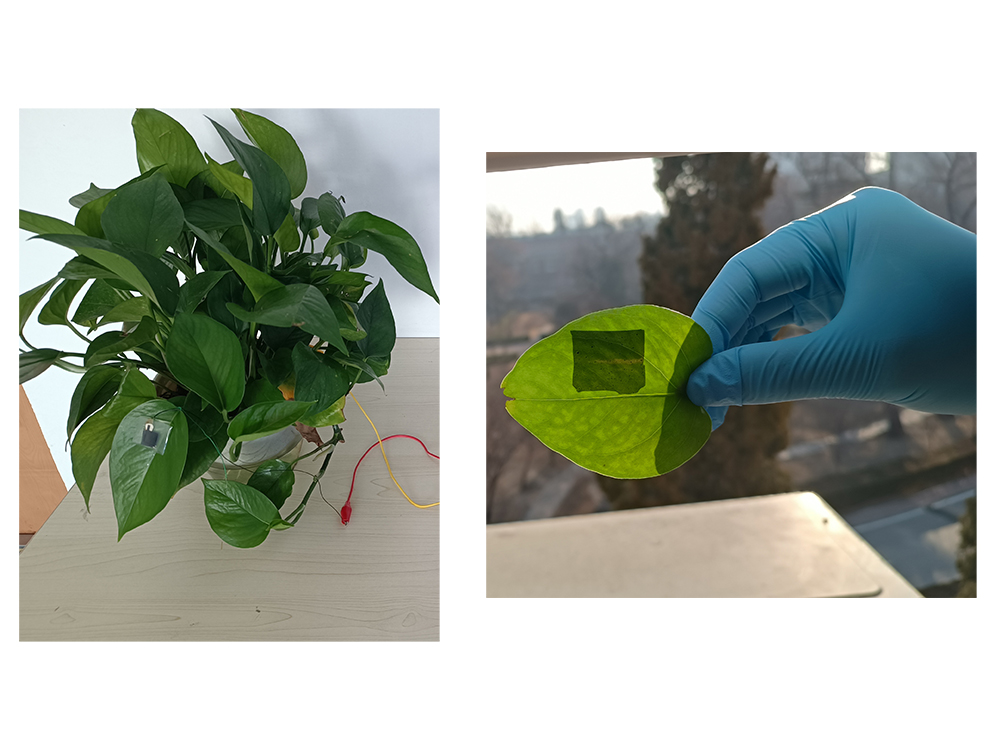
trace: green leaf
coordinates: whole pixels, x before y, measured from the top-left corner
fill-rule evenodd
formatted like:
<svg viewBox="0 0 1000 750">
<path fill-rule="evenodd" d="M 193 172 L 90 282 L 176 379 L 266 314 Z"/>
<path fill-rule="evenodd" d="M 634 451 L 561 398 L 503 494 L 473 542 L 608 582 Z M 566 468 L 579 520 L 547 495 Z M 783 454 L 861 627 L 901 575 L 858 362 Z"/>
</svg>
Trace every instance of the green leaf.
<svg viewBox="0 0 1000 750">
<path fill-rule="evenodd" d="M 315 352 L 300 341 L 292 350 L 292 359 L 295 376 L 295 396 L 297 400 L 314 402 L 314 406 L 303 416 L 313 416 L 325 411 L 336 401 L 346 396 L 352 385 L 351 377 L 343 366 L 331 360 L 317 356 Z"/>
<path fill-rule="evenodd" d="M 280 509 L 292 491 L 295 479 L 291 464 L 277 459 L 273 459 L 264 462 L 259 465 L 247 482 L 247 486 L 254 488 L 267 497 L 274 505 L 276 509 Z"/>
<path fill-rule="evenodd" d="M 188 427 L 183 413 L 164 400 L 154 399 L 136 407 L 123 418 L 115 434 L 110 453 L 109 471 L 120 541 L 124 534 L 151 520 L 160 512 L 175 493 L 184 467 L 188 446 Z M 152 432 L 167 432 L 159 438 L 164 441 L 162 449 L 146 445 L 143 440 L 146 424 L 153 420 Z"/>
<path fill-rule="evenodd" d="M 266 379 L 259 379 L 251 381 L 247 384 L 244 397 L 242 404 L 244 407 L 259 403 L 274 402 L 280 402 L 284 401 L 284 397 L 279 389 Z"/>
<path fill-rule="evenodd" d="M 187 185 L 191 178 L 203 171 L 207 166 L 193 138 L 179 123 L 169 116 L 154 109 L 137 109 L 132 119 L 132 126 L 135 138 L 137 158 L 140 171 L 145 171 L 163 164 L 168 179 L 175 184 L 183 187 Z"/>
<path fill-rule="evenodd" d="M 350 289 L 363 289 L 371 284 L 366 273 L 338 270 L 329 266 L 320 266 L 312 270 L 311 277 L 313 283 L 318 285 L 343 287 Z"/>
<path fill-rule="evenodd" d="M 298 421 L 308 426 L 317 427 L 330 426 L 339 424 L 345 421 L 343 410 L 346 404 L 346 394 L 325 410 L 312 416 L 304 417 Z"/>
<path fill-rule="evenodd" d="M 140 321 L 145 317 L 151 318 L 152 314 L 149 302 L 145 297 L 132 297 L 119 303 L 105 314 L 100 321 L 100 326 L 115 323 L 125 322 L 130 323 Z"/>
<path fill-rule="evenodd" d="M 176 312 L 177 314 L 193 312 L 209 293 L 229 271 L 207 271 L 196 275 L 180 288 L 178 303 Z"/>
<path fill-rule="evenodd" d="M 303 235 L 308 234 L 315 230 L 322 225 L 318 212 L 318 203 L 317 198 L 307 197 L 302 199 L 300 211 L 298 216 L 299 228 Z"/>
<path fill-rule="evenodd" d="M 84 236 L 48 234 L 37 237 L 69 248 L 106 268 L 150 298 L 162 309 L 170 315 L 175 311 L 179 287 L 176 274 L 160 261 L 148 255 L 125 248 L 116 246 L 104 240 Z"/>
<path fill-rule="evenodd" d="M 61 357 L 66 356 L 65 352 L 49 348 L 41 348 L 19 354 L 19 383 L 22 384 L 40 375 L 52 365 L 60 361 Z"/>
<path fill-rule="evenodd" d="M 335 353 L 330 356 L 337 362 L 347 367 L 355 369 L 366 375 L 371 379 L 377 381 L 384 391 L 384 385 L 381 381 L 379 375 L 367 361 L 356 354 L 352 354 L 346 357 Z M 366 380 L 360 380 L 357 382 L 369 382 Z"/>
<path fill-rule="evenodd" d="M 74 478 L 89 510 L 89 499 L 99 467 L 110 451 L 116 431 L 123 418 L 138 405 L 155 398 L 155 386 L 137 370 L 129 368 L 124 374 L 116 396 L 81 425 L 71 444 L 71 456 Z"/>
<path fill-rule="evenodd" d="M 365 357 L 389 357 L 395 344 L 396 336 L 394 320 L 390 306 L 384 290 L 383 282 L 381 280 L 366 296 L 357 308 L 357 320 L 362 329 L 367 332 L 367 336 L 358 342 L 358 346 Z"/>
<path fill-rule="evenodd" d="M 230 439 L 237 443 L 248 441 L 273 434 L 299 421 L 314 405 L 310 402 L 290 401 L 258 403 L 249 407 L 240 413 L 230 422 L 228 432 Z"/>
<path fill-rule="evenodd" d="M 151 317 L 143 317 L 135 328 L 125 335 L 120 331 L 110 331 L 96 337 L 88 347 L 85 356 L 84 363 L 88 368 L 113 358 L 117 355 L 129 351 L 133 351 L 140 345 L 153 340 L 158 331 L 156 323 Z"/>
<path fill-rule="evenodd" d="M 29 212 L 20 209 L 19 214 L 19 228 L 38 234 L 85 234 L 82 230 L 74 225 L 59 219 Z"/>
<path fill-rule="evenodd" d="M 232 481 L 203 479 L 206 516 L 213 531 L 224 541 L 233 546 L 243 548 L 255 547 L 262 543 L 275 523 L 281 520 L 276 507 L 266 496 L 254 488 Z"/>
<path fill-rule="evenodd" d="M 101 365 L 89 369 L 81 378 L 72 396 L 67 424 L 67 439 L 71 438 L 73 432 L 81 422 L 109 402 L 118 391 L 123 373 L 119 367 Z"/>
<path fill-rule="evenodd" d="M 207 231 L 222 230 L 241 225 L 240 213 L 237 201 L 218 198 L 193 201 L 183 206 L 184 219 L 191 224 Z"/>
<path fill-rule="evenodd" d="M 331 257 L 339 251 L 343 267 L 347 269 L 361 266 L 367 261 L 367 249 L 353 242 L 331 239 L 323 251 Z"/>
<path fill-rule="evenodd" d="M 268 293 L 284 289 L 284 285 L 274 278 L 233 256 L 225 246 L 213 239 L 206 232 L 191 224 L 187 223 L 191 230 L 210 248 L 217 253 L 234 269 L 250 290 L 254 297 L 258 301 Z"/>
<path fill-rule="evenodd" d="M 167 251 L 161 256 L 161 260 L 172 269 L 176 273 L 182 273 L 187 280 L 197 275 L 195 269 L 187 262 L 173 252 Z"/>
<path fill-rule="evenodd" d="M 236 317 L 247 321 L 279 327 L 297 326 L 327 342 L 346 353 L 347 349 L 340 331 L 340 324 L 336 315 L 320 291 L 311 285 L 303 284 L 292 284 L 270 292 L 259 299 L 253 311 L 248 311 L 234 304 L 226 305 Z"/>
<path fill-rule="evenodd" d="M 77 256 L 68 261 L 63 267 L 58 274 L 60 278 L 69 279 L 114 279 L 122 283 L 117 274 L 90 260 L 84 257 Z"/>
<path fill-rule="evenodd" d="M 209 167 L 208 174 L 205 178 L 207 183 L 217 194 L 221 198 L 225 198 L 227 192 L 235 196 L 247 206 L 252 209 L 253 195 L 253 183 L 243 175 L 243 170 L 235 160 L 224 164 L 220 164 L 212 159 L 209 155 L 205 154 Z"/>
<path fill-rule="evenodd" d="M 404 229 L 389 221 L 366 212 L 359 212 L 347 216 L 340 224 L 336 232 L 337 238 L 349 240 L 384 256 L 404 279 L 439 302 L 438 296 L 434 290 L 425 261 L 416 242 Z"/>
<path fill-rule="evenodd" d="M 209 118 L 233 156 L 243 168 L 253 183 L 253 219 L 255 231 L 261 235 L 274 235 L 292 209 L 289 182 L 281 168 L 272 158 L 258 148 L 243 143 L 234 137 L 223 127 Z"/>
<path fill-rule="evenodd" d="M 71 197 L 69 200 L 70 205 L 79 209 L 88 203 L 114 191 L 114 189 L 108 188 L 101 188 L 90 182 L 90 187 L 85 191 Z"/>
<path fill-rule="evenodd" d="M 320 196 L 316 201 L 316 207 L 317 217 L 320 225 L 326 233 L 332 237 L 337 235 L 337 231 L 345 217 L 342 201 L 328 192 Z M 305 202 L 303 202 L 303 210 L 305 210 Z"/>
<path fill-rule="evenodd" d="M 292 213 L 288 213 L 281 226 L 275 235 L 280 250 L 284 253 L 291 253 L 297 251 L 299 247 L 299 234 Z"/>
<path fill-rule="evenodd" d="M 176 241 L 184 225 L 185 213 L 163 174 L 154 174 L 148 179 L 119 188 L 102 213 L 100 221 L 105 237 L 111 241 L 131 249 L 144 252 L 158 258 Z"/>
<path fill-rule="evenodd" d="M 196 392 L 191 392 L 183 397 L 179 403 L 182 407 L 188 421 L 189 431 L 189 441 L 193 443 L 211 439 L 224 425 L 224 416 L 222 412 L 206 402 Z M 219 446 L 220 450 L 224 445 L 227 436 L 223 436 L 223 441 Z"/>
<path fill-rule="evenodd" d="M 181 313 L 176 316 L 171 334 L 167 341 L 165 352 L 166 363 L 177 381 L 200 396 L 221 411 L 229 412 L 237 408 L 243 397 L 245 384 L 244 361 L 239 341 L 233 332 L 217 321 L 204 315 Z"/>
<path fill-rule="evenodd" d="M 86 282 L 82 280 L 65 280 L 57 287 L 46 304 L 39 312 L 37 320 L 41 325 L 63 325 L 70 326 L 68 315 L 69 306 Z"/>
<path fill-rule="evenodd" d="M 304 157 L 292 136 L 283 128 L 261 116 L 239 109 L 232 109 L 245 133 L 257 147 L 270 157 L 279 165 L 286 176 L 290 187 L 290 199 L 300 196 L 305 188 L 307 180 L 307 169 Z"/>
<path fill-rule="evenodd" d="M 73 317 L 73 322 L 79 325 L 88 327 L 91 331 L 99 327 L 99 320 L 121 303 L 131 299 L 146 299 L 144 298 L 134 298 L 127 292 L 117 289 L 102 279 L 97 278 L 84 295 Z M 145 314 L 149 315 L 147 301 Z"/>
<path fill-rule="evenodd" d="M 685 388 L 689 374 L 712 354 L 712 343 L 703 329 L 681 313 L 650 305 L 638 305 L 593 313 L 572 322 L 525 351 L 500 385 L 511 400 L 505 405 L 510 414 L 545 445 L 587 469 L 616 478 L 648 478 L 674 470 L 697 453 L 711 435 L 711 420 L 706 411 L 686 399 Z"/>
<path fill-rule="evenodd" d="M 26 292 L 22 293 L 19 297 L 19 335 L 23 333 L 24 326 L 39 303 L 58 281 L 58 277 L 50 280 Z"/>
<path fill-rule="evenodd" d="M 103 213 L 107 206 L 120 190 L 126 187 L 143 181 L 157 174 L 159 167 L 154 167 L 120 186 L 112 190 L 97 189 L 103 193 L 98 197 L 83 205 L 79 210 L 74 222 L 76 227 L 88 236 L 100 239 L 106 239 L 101 221 Z"/>
<path fill-rule="evenodd" d="M 221 458 L 221 451 L 224 447 L 227 440 L 226 429 L 222 427 L 212 435 L 199 441 L 194 441 L 194 434 L 199 431 L 189 427 L 189 445 L 184 467 L 181 477 L 178 483 L 178 489 L 187 486 L 203 475 L 217 458 Z"/>
</svg>

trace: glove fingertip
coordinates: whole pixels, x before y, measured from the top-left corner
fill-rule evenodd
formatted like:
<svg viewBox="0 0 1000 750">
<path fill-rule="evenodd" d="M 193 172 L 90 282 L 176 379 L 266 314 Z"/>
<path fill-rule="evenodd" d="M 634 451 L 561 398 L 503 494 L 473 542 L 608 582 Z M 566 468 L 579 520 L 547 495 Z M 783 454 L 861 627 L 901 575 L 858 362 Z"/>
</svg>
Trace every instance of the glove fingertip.
<svg viewBox="0 0 1000 750">
<path fill-rule="evenodd" d="M 742 404 L 742 386 L 739 361 L 739 348 L 722 352 L 708 359 L 690 375 L 686 388 L 687 397 L 697 405 L 707 408 Z"/>
</svg>

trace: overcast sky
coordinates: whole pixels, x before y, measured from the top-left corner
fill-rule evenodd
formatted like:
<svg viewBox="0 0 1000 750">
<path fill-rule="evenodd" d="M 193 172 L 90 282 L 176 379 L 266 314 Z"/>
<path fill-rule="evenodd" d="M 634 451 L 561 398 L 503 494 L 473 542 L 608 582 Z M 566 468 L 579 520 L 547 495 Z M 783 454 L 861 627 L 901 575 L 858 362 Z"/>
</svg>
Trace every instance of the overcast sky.
<svg viewBox="0 0 1000 750">
<path fill-rule="evenodd" d="M 639 213 L 661 213 L 663 209 L 662 199 L 654 186 L 655 179 L 654 162 L 651 158 L 489 173 L 486 178 L 487 204 L 507 211 L 513 217 L 513 232 L 518 235 L 534 231 L 551 232 L 553 228 L 553 213 L 558 207 L 568 218 L 578 209 L 583 211 L 587 224 L 592 224 L 595 209 L 602 206 L 609 221 Z"/>
<path fill-rule="evenodd" d="M 436 290 L 441 294 L 439 268 L 439 114 L 437 109 L 279 110 L 253 110 L 289 130 L 304 153 L 309 172 L 305 196 L 317 196 L 326 191 L 346 197 L 345 212 L 365 210 L 390 220 L 405 228 L 420 245 Z M 19 122 L 19 208 L 73 222 L 77 210 L 68 203 L 70 197 L 87 189 L 91 182 L 104 189 L 121 185 L 139 174 L 131 125 L 132 110 L 21 110 Z M 53 367 L 24 386 L 67 488 L 74 483 L 68 451 L 64 450 L 69 401 L 79 377 Z M 412 288 L 378 255 L 372 252 L 362 270 L 382 279 L 393 310 L 399 337 L 439 337 L 439 306 L 422 292 Z M 52 279 L 75 252 L 41 240 L 27 241 L 31 233 L 19 231 L 19 294 Z M 232 158 L 206 115 L 246 142 L 234 115 L 228 109 L 183 110 L 163 109 L 191 133 L 199 147 L 221 163 Z M 30 321 L 24 333 L 32 345 L 80 352 L 83 342 L 63 327 L 42 326 Z"/>
</svg>

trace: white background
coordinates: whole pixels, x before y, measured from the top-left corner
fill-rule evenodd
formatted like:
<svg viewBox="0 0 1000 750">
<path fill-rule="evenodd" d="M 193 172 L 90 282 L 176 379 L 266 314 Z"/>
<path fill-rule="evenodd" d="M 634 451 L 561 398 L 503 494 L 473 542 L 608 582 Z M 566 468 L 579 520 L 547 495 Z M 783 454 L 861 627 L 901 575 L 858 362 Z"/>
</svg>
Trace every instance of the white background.
<svg viewBox="0 0 1000 750">
<path fill-rule="evenodd" d="M 4 196 L 13 251 L 16 165 L 18 107 L 223 107 L 441 107 L 441 335 L 442 339 L 441 642 L 436 644 L 18 644 L 13 528 L 5 577 L 4 660 L 11 689 L 9 735 L 18 746 L 135 748 L 466 747 L 529 748 L 980 748 L 995 734 L 997 504 L 994 459 L 979 466 L 980 599 L 941 602 L 854 600 L 485 600 L 485 410 L 483 405 L 485 308 L 484 151 L 800 150 L 978 151 L 983 205 L 996 206 L 995 31 L 986 5 L 959 0 L 920 14 L 907 3 L 745 4 L 541 3 L 468 4 L 318 3 L 214 7 L 209 3 L 136 4 L 110 0 L 102 5 L 15 4 L 5 19 L 12 33 L 1 52 L 6 87 Z M 987 457 L 995 447 L 993 287 L 999 277 L 995 211 L 980 212 L 980 439 Z M 14 425 L 13 324 L 17 281 L 6 277 L 9 313 L 8 424 Z M 8 517 L 12 527 L 17 488 L 11 488 Z M 7 476 L 14 476 L 15 449 L 9 446 Z"/>
<path fill-rule="evenodd" d="M 285 128 L 295 138 L 306 159 L 309 177 L 303 196 L 317 197 L 327 191 L 346 198 L 345 213 L 365 210 L 395 222 L 411 233 L 421 248 L 439 297 L 439 113 L 437 109 L 281 110 L 253 110 Z M 73 222 L 78 209 L 69 205 L 69 198 L 87 189 L 91 182 L 102 188 L 116 187 L 139 175 L 131 125 L 132 109 L 23 109 L 19 121 L 19 208 Z M 71 394 L 81 376 L 52 367 L 23 386 L 67 488 L 74 483 L 69 452 L 66 448 L 66 424 Z M 439 333 L 439 304 L 403 280 L 379 254 L 372 252 L 361 270 L 383 280 L 400 337 L 437 337 Z M 34 233 L 21 230 L 19 248 L 19 294 L 52 279 L 76 253 L 57 244 L 30 239 Z M 248 141 L 231 110 L 164 109 L 166 113 L 186 128 L 200 148 L 221 163 L 232 158 L 208 117 L 217 122 L 244 142 Z M 87 345 L 63 326 L 41 326 L 34 321 L 41 304 L 25 328 L 25 337 L 36 347 L 81 353 Z M 81 290 L 70 311 L 84 298 Z"/>
</svg>

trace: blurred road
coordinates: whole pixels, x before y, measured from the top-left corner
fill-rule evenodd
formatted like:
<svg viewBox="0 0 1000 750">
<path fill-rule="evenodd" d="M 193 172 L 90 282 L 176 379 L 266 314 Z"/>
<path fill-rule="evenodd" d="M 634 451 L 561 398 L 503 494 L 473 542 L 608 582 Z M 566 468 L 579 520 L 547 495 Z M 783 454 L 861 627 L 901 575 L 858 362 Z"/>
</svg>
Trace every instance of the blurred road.
<svg viewBox="0 0 1000 750">
<path fill-rule="evenodd" d="M 955 563 L 959 545 L 959 522 L 965 510 L 966 499 L 976 496 L 976 476 L 972 475 L 948 482 L 908 496 L 892 498 L 844 514 L 845 520 L 863 537 L 902 575 L 916 588 L 920 589 L 937 584 L 949 583 L 959 578 Z"/>
</svg>

